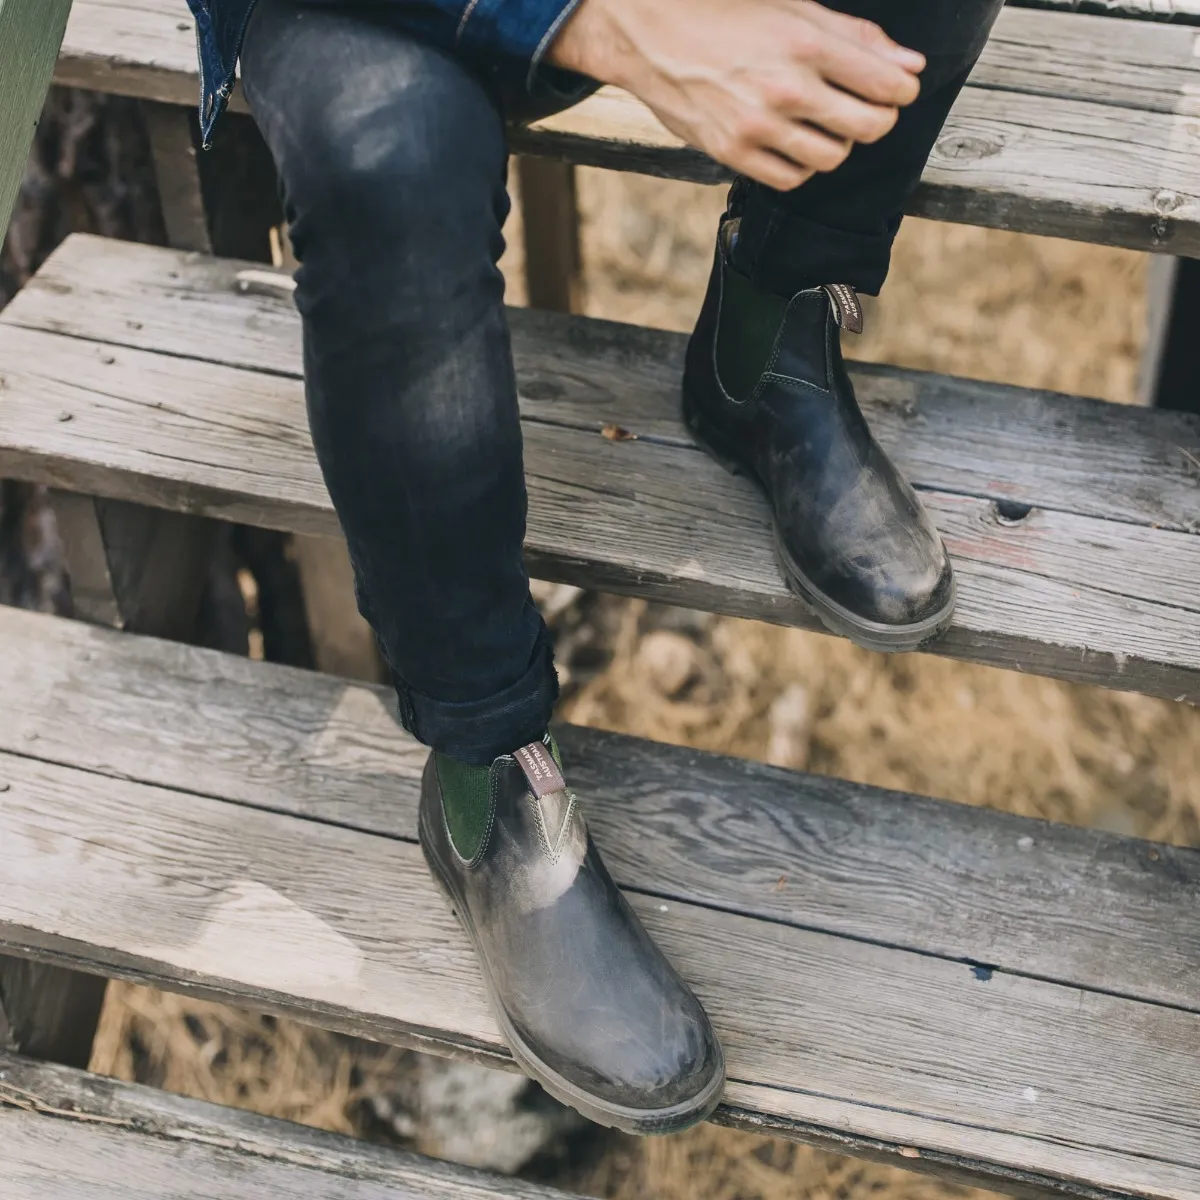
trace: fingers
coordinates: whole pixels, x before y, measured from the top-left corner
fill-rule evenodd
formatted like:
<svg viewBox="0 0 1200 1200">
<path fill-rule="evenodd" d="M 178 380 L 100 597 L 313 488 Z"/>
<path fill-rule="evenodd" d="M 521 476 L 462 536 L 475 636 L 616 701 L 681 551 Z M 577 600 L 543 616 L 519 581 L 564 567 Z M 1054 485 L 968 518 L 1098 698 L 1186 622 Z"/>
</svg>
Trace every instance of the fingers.
<svg viewBox="0 0 1200 1200">
<path fill-rule="evenodd" d="M 811 179 L 816 172 L 762 148 L 756 148 L 745 151 L 727 164 L 740 175 L 744 175 L 777 191 L 785 192 L 793 190 Z"/>
<path fill-rule="evenodd" d="M 913 102 L 919 94 L 918 72 L 925 67 L 924 55 L 895 44 L 878 25 L 831 11 L 818 4 L 806 3 L 802 11 L 821 34 L 815 38 L 802 39 L 800 56 L 831 82 L 867 101 L 886 106 L 903 106 Z"/>
<path fill-rule="evenodd" d="M 871 104 L 816 79 L 803 89 L 790 96 L 780 98 L 779 110 L 785 115 L 808 121 L 837 137 L 867 144 L 877 142 L 894 127 L 898 118 L 898 108 L 894 106 Z"/>
<path fill-rule="evenodd" d="M 791 121 L 780 121 L 778 126 L 763 143 L 765 148 L 793 162 L 816 172 L 826 173 L 837 169 L 847 158 L 852 148 L 851 141 L 836 138 L 809 125 Z"/>
<path fill-rule="evenodd" d="M 808 0 L 804 5 L 805 14 L 814 24 L 837 37 L 857 44 L 885 58 L 889 59 L 907 71 L 919 74 L 926 66 L 925 56 L 919 51 L 899 45 L 878 25 L 870 21 L 843 14 Z"/>
<path fill-rule="evenodd" d="M 739 173 L 748 175 L 779 191 L 793 190 L 817 173 L 833 171 L 844 162 L 852 147 L 850 140 L 836 138 L 815 127 L 783 117 L 764 118 L 760 116 L 747 119 L 737 131 L 717 145 L 706 147 L 714 156 Z"/>
<path fill-rule="evenodd" d="M 894 63 L 851 42 L 835 38 L 822 41 L 813 65 L 829 81 L 869 102 L 890 106 L 905 106 L 913 102 L 919 94 L 919 81 L 917 76 Z"/>
</svg>

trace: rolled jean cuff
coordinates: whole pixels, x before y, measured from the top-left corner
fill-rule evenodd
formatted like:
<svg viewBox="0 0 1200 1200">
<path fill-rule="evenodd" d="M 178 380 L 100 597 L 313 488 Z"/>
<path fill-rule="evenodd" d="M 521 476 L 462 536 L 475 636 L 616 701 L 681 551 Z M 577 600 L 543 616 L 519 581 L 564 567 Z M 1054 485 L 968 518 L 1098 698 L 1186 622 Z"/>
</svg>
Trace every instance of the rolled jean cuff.
<svg viewBox="0 0 1200 1200">
<path fill-rule="evenodd" d="M 424 695 L 397 679 L 396 686 L 401 724 L 422 743 L 461 762 L 477 766 L 489 766 L 494 759 L 543 737 L 559 694 L 559 683 L 553 660 L 553 648 L 548 634 L 544 630 L 525 675 L 504 690 L 483 699 L 463 702 L 446 702 Z"/>
<path fill-rule="evenodd" d="M 749 274 L 756 285 L 777 294 L 789 296 L 806 289 L 833 283 L 844 283 L 865 294 L 878 295 L 888 273 L 892 243 L 900 223 L 898 216 L 891 227 L 874 234 L 841 230 L 786 210 L 775 198 L 755 187 L 745 199 L 738 239 L 736 262 Z"/>
</svg>

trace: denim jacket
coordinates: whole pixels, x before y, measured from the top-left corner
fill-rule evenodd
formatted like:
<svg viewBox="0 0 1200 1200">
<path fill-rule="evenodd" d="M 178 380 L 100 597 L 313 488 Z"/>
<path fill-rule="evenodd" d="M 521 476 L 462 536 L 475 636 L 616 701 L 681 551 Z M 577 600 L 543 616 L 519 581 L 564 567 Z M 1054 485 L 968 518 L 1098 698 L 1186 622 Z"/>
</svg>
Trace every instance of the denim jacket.
<svg viewBox="0 0 1200 1200">
<path fill-rule="evenodd" d="M 496 77 L 497 83 L 505 88 L 520 87 L 532 93 L 542 89 L 561 94 L 576 90 L 580 81 L 569 73 L 542 66 L 542 59 L 553 38 L 581 0 L 389 0 L 400 8 L 403 22 L 413 33 L 445 48 L 458 51 Z M 206 146 L 232 91 L 243 38 L 256 0 L 187 0 L 197 24 L 201 78 L 200 123 Z"/>
</svg>

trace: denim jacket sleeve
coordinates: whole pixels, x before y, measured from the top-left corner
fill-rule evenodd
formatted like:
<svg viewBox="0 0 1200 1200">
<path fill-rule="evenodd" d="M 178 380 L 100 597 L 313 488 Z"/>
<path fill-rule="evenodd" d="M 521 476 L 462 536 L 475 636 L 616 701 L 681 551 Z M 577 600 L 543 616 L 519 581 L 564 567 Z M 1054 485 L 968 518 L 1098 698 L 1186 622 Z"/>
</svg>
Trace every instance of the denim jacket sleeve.
<svg viewBox="0 0 1200 1200">
<path fill-rule="evenodd" d="M 526 82 L 531 91 L 536 87 L 543 58 L 557 33 L 582 0 L 467 0 L 456 30 L 456 43 L 469 53 L 518 61 L 526 67 Z M 436 4 L 456 8 L 461 7 L 463 0 L 431 0 Z"/>
<path fill-rule="evenodd" d="M 543 65 L 543 59 L 558 30 L 583 0 L 390 0 L 401 9 L 402 19 L 413 32 L 492 70 L 511 84 L 522 84 L 531 92 L 547 91 L 563 96 L 577 91 L 586 83 L 577 76 Z M 205 145 L 208 141 L 232 91 L 242 40 L 256 0 L 187 0 L 197 24 L 201 78 L 201 126 Z"/>
</svg>

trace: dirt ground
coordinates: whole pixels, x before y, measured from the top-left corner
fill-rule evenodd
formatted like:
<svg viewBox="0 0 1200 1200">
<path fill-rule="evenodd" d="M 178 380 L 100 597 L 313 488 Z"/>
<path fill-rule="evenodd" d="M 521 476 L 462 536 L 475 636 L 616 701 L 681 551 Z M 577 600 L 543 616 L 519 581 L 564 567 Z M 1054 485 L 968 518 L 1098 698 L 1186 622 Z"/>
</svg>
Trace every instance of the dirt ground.
<svg viewBox="0 0 1200 1200">
<path fill-rule="evenodd" d="M 919 656 L 882 657 L 825 636 L 547 589 L 571 678 L 562 718 L 960 801 L 1182 843 L 1200 844 L 1200 709 Z M 914 221 L 901 232 L 890 286 L 868 313 L 868 333 L 847 349 L 860 357 L 1133 402 L 1144 321 L 1146 258 L 1134 253 Z M 123 985 L 112 987 L 93 1064 L 95 1069 L 348 1132 L 361 1132 L 372 1076 L 395 1068 L 395 1055 L 353 1059 L 332 1035 Z M 555 1172 L 559 1184 L 611 1200 L 771 1200 L 879 1195 L 924 1200 L 967 1193 L 912 1174 L 708 1126 L 676 1138 L 641 1141 L 613 1136 L 582 1161 Z M 723 196 L 714 190 L 588 171 L 580 176 L 590 314 L 686 330 L 697 309 L 710 262 L 712 230 Z M 513 251 L 505 265 L 520 300 L 519 256 Z"/>
</svg>

